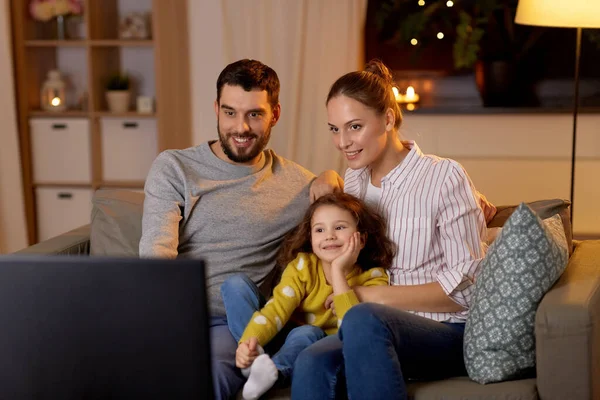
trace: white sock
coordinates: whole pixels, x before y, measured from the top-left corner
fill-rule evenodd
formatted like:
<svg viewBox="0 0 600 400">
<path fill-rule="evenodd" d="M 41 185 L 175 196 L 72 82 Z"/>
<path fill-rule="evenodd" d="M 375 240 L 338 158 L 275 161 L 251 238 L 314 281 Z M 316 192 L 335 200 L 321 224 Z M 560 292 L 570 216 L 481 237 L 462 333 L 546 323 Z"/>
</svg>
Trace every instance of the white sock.
<svg viewBox="0 0 600 400">
<path fill-rule="evenodd" d="M 278 370 L 271 358 L 266 353 L 257 357 L 250 368 L 250 374 L 248 379 L 243 388 L 243 398 L 246 400 L 256 400 L 273 386 L 277 380 L 278 376 Z"/>
<path fill-rule="evenodd" d="M 247 378 L 249 377 L 250 373 L 251 366 L 246 368 L 241 369 L 241 372 L 244 377 Z M 261 345 L 257 345 L 257 350 L 260 356 L 261 355 L 265 353 L 265 352 Z"/>
</svg>

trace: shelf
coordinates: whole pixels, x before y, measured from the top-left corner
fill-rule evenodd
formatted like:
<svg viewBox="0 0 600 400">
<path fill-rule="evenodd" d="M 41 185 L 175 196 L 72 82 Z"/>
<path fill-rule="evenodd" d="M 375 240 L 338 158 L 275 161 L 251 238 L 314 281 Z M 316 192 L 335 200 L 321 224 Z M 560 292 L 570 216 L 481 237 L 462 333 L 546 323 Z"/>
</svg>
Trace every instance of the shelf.
<svg viewBox="0 0 600 400">
<path fill-rule="evenodd" d="M 80 40 L 61 40 L 49 39 L 47 40 L 41 39 L 39 40 L 28 40 L 24 43 L 26 47 L 85 47 L 89 46 L 96 47 L 151 47 L 155 45 L 152 39 L 144 40 L 109 39 L 87 40 L 84 39 Z"/>
<path fill-rule="evenodd" d="M 85 40 L 29 40 L 25 42 L 25 47 L 86 47 L 90 41 Z"/>
<path fill-rule="evenodd" d="M 149 113 L 140 113 L 133 111 L 122 113 L 116 113 L 108 111 L 98 111 L 93 113 L 93 117 L 100 117 L 123 118 L 156 118 L 156 113 L 147 114 Z"/>
<path fill-rule="evenodd" d="M 33 184 L 34 188 L 77 188 L 92 189 L 92 183 L 87 183 L 79 182 L 81 183 L 67 182 L 34 182 Z"/>
<path fill-rule="evenodd" d="M 138 40 L 116 39 L 110 39 L 106 40 L 90 40 L 89 44 L 93 47 L 151 47 L 155 44 L 151 39 L 147 40 Z"/>
<path fill-rule="evenodd" d="M 99 186 L 103 188 L 116 188 L 129 189 L 144 188 L 145 181 L 104 181 L 102 182 L 101 182 Z"/>
<path fill-rule="evenodd" d="M 58 112 L 38 110 L 34 110 L 29 112 L 29 117 L 42 117 L 65 118 L 72 118 L 76 117 L 85 118 L 90 117 L 90 113 L 88 111 L 76 110 L 70 110 Z"/>
<path fill-rule="evenodd" d="M 59 221 L 63 212 L 41 208 L 47 195 L 57 202 L 56 194 L 73 193 L 73 198 L 85 196 L 78 206 L 89 203 L 87 196 L 99 188 L 142 190 L 147 170 L 160 151 L 192 146 L 189 41 L 187 13 L 189 0 L 82 0 L 85 12 L 78 22 L 65 27 L 69 39 L 59 40 L 56 20 L 43 23 L 34 20 L 28 13 L 31 0 L 10 0 L 16 100 L 20 145 L 24 201 L 30 245 L 46 234 L 47 218 L 58 216 Z M 120 71 L 130 73 L 133 79 L 131 108 L 125 113 L 109 113 L 105 85 L 107 78 Z M 44 111 L 40 93 L 49 71 L 57 68 L 68 84 L 65 92 L 67 111 Z M 131 12 L 144 12 L 149 18 L 149 27 L 152 37 L 145 39 L 120 39 L 120 20 Z M 153 99 L 154 113 L 137 113 L 136 96 L 146 96 Z M 53 129 L 58 122 L 67 126 L 51 135 L 38 134 L 37 124 Z M 56 166 L 56 174 L 35 174 L 34 168 L 45 171 Z M 66 162 L 70 154 L 83 155 L 73 162 Z M 84 210 L 84 220 L 88 221 L 89 213 Z M 72 174 L 81 169 L 87 174 Z M 46 140 L 40 146 L 39 136 Z M 59 225 L 52 220 L 53 229 Z"/>
</svg>

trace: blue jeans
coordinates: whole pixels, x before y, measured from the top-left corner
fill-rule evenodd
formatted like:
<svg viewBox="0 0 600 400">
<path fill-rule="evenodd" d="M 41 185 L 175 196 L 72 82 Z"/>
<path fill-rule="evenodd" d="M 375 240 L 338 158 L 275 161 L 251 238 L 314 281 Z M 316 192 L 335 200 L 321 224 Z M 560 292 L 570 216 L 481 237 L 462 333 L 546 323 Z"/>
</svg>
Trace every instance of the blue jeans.
<svg viewBox="0 0 600 400">
<path fill-rule="evenodd" d="M 211 317 L 210 324 L 210 338 L 213 382 L 215 399 L 222 400 L 234 398 L 242 387 L 246 380 L 242 375 L 240 371 L 235 364 L 235 355 L 237 347 L 237 342 L 231 334 L 225 317 Z"/>
<path fill-rule="evenodd" d="M 295 400 L 300 399 L 312 400 L 313 399 L 328 399 L 343 398 L 346 391 L 345 385 L 344 364 L 342 349 L 342 342 L 337 335 L 330 335 L 307 348 L 300 353 L 296 361 L 292 379 L 291 398 Z"/>
<path fill-rule="evenodd" d="M 221 285 L 221 292 L 226 311 L 229 328 L 234 339 L 238 342 L 242 335 L 254 312 L 259 311 L 266 302 L 255 283 L 242 273 L 229 278 Z M 271 357 L 280 374 L 281 383 L 286 383 L 291 377 L 297 356 L 301 351 L 317 341 L 325 337 L 325 332 L 320 328 L 310 325 L 297 326 L 293 323 L 286 325 L 278 335 L 271 346 L 266 346 L 265 352 L 271 353 L 278 348 L 280 349 Z M 285 339 L 284 344 L 278 346 L 283 336 Z"/>
<path fill-rule="evenodd" d="M 439 379 L 466 374 L 463 358 L 463 343 L 464 323 L 441 323 L 406 312 L 377 304 L 363 303 L 351 308 L 344 317 L 339 334 L 340 342 L 323 343 L 330 337 L 311 346 L 301 353 L 296 363 L 292 386 L 292 399 L 331 399 L 343 397 L 343 390 L 340 386 L 341 377 L 345 374 L 345 379 L 348 397 L 352 400 L 369 399 L 407 399 L 406 379 Z"/>
</svg>

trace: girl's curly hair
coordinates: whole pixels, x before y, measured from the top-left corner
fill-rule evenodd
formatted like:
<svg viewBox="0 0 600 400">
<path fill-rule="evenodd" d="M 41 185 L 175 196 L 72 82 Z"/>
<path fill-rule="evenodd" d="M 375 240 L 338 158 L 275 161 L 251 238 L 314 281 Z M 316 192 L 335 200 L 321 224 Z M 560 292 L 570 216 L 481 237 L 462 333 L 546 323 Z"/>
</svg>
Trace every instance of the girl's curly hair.
<svg viewBox="0 0 600 400">
<path fill-rule="evenodd" d="M 363 271 L 375 267 L 379 267 L 387 269 L 391 267 L 396 251 L 396 244 L 388 238 L 386 224 L 383 218 L 369 209 L 363 201 L 351 195 L 343 193 L 332 193 L 322 196 L 310 205 L 301 223 L 286 236 L 279 252 L 277 260 L 279 265 L 283 267 L 295 259 L 299 252 L 312 253 L 311 238 L 311 221 L 315 212 L 320 206 L 327 205 L 336 206 L 351 213 L 357 222 L 357 230 L 366 237 L 365 247 L 359 252 L 357 263 Z"/>
</svg>

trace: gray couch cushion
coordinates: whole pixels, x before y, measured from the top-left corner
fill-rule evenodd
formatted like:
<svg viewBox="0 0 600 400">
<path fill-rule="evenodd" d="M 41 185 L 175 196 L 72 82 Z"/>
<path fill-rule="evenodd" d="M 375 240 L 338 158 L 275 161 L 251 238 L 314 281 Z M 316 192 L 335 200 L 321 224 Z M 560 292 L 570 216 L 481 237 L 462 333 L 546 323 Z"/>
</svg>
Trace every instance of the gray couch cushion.
<svg viewBox="0 0 600 400">
<path fill-rule="evenodd" d="M 408 384 L 408 398 L 412 400 L 518 400 L 537 400 L 538 396 L 535 379 L 526 379 L 483 385 L 474 382 L 467 377 L 458 377 L 443 380 L 428 382 L 413 382 Z"/>
<path fill-rule="evenodd" d="M 551 199 L 547 200 L 543 200 L 526 203 L 542 220 L 558 214 L 560 216 L 563 225 L 569 251 L 569 256 L 572 252 L 572 228 L 570 218 L 570 201 L 559 199 Z M 488 228 L 495 228 L 503 226 L 513 212 L 517 209 L 518 205 L 511 205 L 509 206 L 498 206 L 495 216 L 492 219 L 488 224 Z"/>
<path fill-rule="evenodd" d="M 526 379 L 483 385 L 477 383 L 466 377 L 457 377 L 448 379 L 435 381 L 409 382 L 408 387 L 408 398 L 411 400 L 501 400 L 537 400 L 538 396 L 535 379 Z M 291 392 L 288 387 L 283 389 L 272 389 L 264 396 L 264 400 L 286 400 L 291 398 Z M 242 400 L 241 390 L 236 399 Z"/>
<path fill-rule="evenodd" d="M 536 340 L 537 386 L 540 397 L 547 399 L 600 399 L 600 323 L 600 240 L 575 241 L 574 251 L 567 268 L 553 288 L 544 296 L 536 315 Z"/>
<path fill-rule="evenodd" d="M 541 299 L 563 272 L 567 264 L 568 254 L 566 241 L 560 217 L 554 216 L 543 223 L 527 205 L 521 204 L 508 220 L 495 242 L 492 244 L 481 265 L 481 272 L 475 284 L 473 300 L 465 330 L 465 364 L 470 377 L 480 383 L 496 382 L 523 377 L 534 372 L 535 356 L 534 322 L 536 310 Z"/>
<path fill-rule="evenodd" d="M 82 255 L 87 256 L 90 252 L 90 225 L 86 225 L 76 229 L 28 247 L 13 254 L 28 255 L 38 254 L 41 255 Z"/>
<path fill-rule="evenodd" d="M 95 192 L 92 202 L 93 204 L 91 223 L 90 240 L 90 255 L 137 257 L 139 253 L 139 243 L 141 236 L 141 228 L 143 208 L 144 194 L 138 192 L 123 190 L 99 190 Z"/>
</svg>

